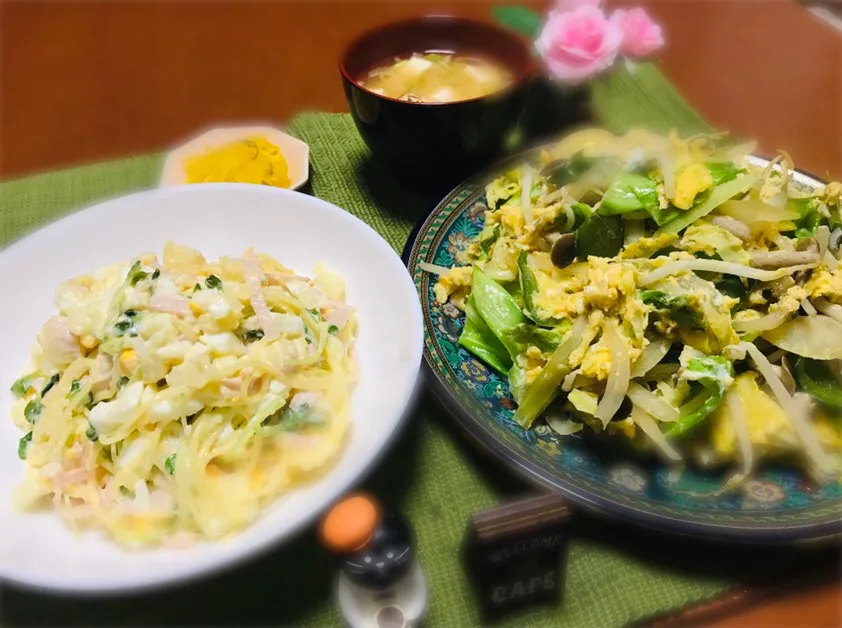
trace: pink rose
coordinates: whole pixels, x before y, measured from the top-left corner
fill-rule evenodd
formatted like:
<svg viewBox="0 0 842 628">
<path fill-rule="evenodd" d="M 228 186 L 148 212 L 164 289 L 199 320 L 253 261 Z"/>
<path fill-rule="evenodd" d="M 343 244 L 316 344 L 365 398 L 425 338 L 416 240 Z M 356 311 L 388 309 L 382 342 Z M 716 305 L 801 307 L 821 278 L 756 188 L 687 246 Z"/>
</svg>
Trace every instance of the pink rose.
<svg viewBox="0 0 842 628">
<path fill-rule="evenodd" d="M 569 12 L 578 8 L 579 7 L 584 5 L 598 7 L 602 4 L 602 0 L 556 0 L 556 1 L 552 10 L 562 12 Z"/>
<path fill-rule="evenodd" d="M 536 48 L 554 78 L 566 83 L 575 84 L 588 79 L 611 66 L 615 60 L 622 38 L 619 28 L 615 23 L 607 19 L 602 10 L 592 5 L 582 5 L 572 11 L 565 13 L 557 11 L 551 12 L 536 42 Z"/>
<path fill-rule="evenodd" d="M 611 21 L 615 24 L 622 34 L 622 42 L 620 48 L 622 54 L 632 57 L 646 57 L 660 49 L 664 44 L 664 40 L 661 27 L 653 21 L 643 8 L 634 8 L 629 10 L 618 9 L 611 17 Z"/>
</svg>

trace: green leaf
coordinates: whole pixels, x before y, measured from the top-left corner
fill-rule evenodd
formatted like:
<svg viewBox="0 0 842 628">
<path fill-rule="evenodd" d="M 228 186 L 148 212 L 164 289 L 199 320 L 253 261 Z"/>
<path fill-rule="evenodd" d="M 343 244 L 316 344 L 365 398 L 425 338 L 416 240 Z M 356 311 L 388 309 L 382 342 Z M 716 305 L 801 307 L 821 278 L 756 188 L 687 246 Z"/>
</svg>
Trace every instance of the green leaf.
<svg viewBox="0 0 842 628">
<path fill-rule="evenodd" d="M 155 269 L 151 276 L 152 279 L 155 280 L 159 278 L 161 273 L 160 269 Z"/>
<path fill-rule="evenodd" d="M 518 424 L 527 430 L 534 421 L 547 407 L 559 392 L 562 381 L 572 369 L 568 358 L 580 341 L 581 326 L 576 326 L 567 336 L 555 351 L 539 375 L 523 392 L 519 400 L 519 406 L 514 417 Z"/>
<path fill-rule="evenodd" d="M 508 374 L 510 390 L 516 402 L 520 404 L 526 394 L 527 389 L 526 376 L 525 370 L 514 363 Z"/>
<path fill-rule="evenodd" d="M 590 206 L 584 203 L 576 203 L 570 206 L 573 212 L 575 218 L 572 230 L 577 230 L 594 212 Z"/>
<path fill-rule="evenodd" d="M 736 179 L 738 175 L 745 173 L 745 169 L 740 168 L 732 162 L 708 162 L 704 164 L 712 176 L 714 186 L 718 186 L 722 184 Z"/>
<path fill-rule="evenodd" d="M 165 469 L 169 475 L 173 475 L 175 471 L 175 467 L 177 456 L 177 454 L 173 454 L 166 458 L 164 465 Z"/>
<path fill-rule="evenodd" d="M 222 289 L 223 283 L 221 279 L 215 275 L 211 274 L 205 281 L 205 285 L 210 289 Z"/>
<path fill-rule="evenodd" d="M 73 380 L 69 391 L 69 396 L 71 397 L 80 391 L 80 381 L 78 380 Z"/>
<path fill-rule="evenodd" d="M 513 329 L 510 335 L 511 340 L 525 348 L 529 346 L 537 346 L 542 352 L 551 353 L 555 351 L 561 343 L 564 335 L 569 330 L 570 326 L 569 321 L 563 321 L 565 323 L 554 329 L 546 329 L 527 324 L 520 325 Z"/>
<path fill-rule="evenodd" d="M 708 417 L 721 403 L 728 387 L 733 380 L 733 368 L 731 362 L 720 356 L 704 356 L 691 359 L 686 366 L 683 378 L 702 385 L 703 390 L 680 408 L 678 421 L 669 424 L 665 431 L 665 435 L 669 437 L 681 436 Z"/>
<path fill-rule="evenodd" d="M 751 189 L 759 175 L 753 173 L 743 175 L 736 179 L 715 187 L 699 204 L 684 212 L 677 218 L 660 227 L 655 233 L 656 237 L 665 233 L 678 233 L 693 223 L 711 212 L 724 202 Z"/>
<path fill-rule="evenodd" d="M 560 188 L 578 179 L 588 171 L 595 163 L 596 159 L 578 153 L 569 159 L 563 159 L 552 162 L 542 168 L 541 173 L 555 188 Z"/>
<path fill-rule="evenodd" d="M 338 326 L 334 325 L 329 325 L 328 328 L 328 333 L 335 336 L 339 334 L 339 330 Z"/>
<path fill-rule="evenodd" d="M 466 302 L 466 314 L 465 325 L 459 339 L 459 344 L 490 366 L 502 374 L 506 374 L 512 365 L 512 360 L 507 349 L 489 328 L 487 324 L 477 311 L 473 293 Z"/>
<path fill-rule="evenodd" d="M 514 298 L 499 284 L 475 266 L 473 272 L 471 297 L 472 295 L 478 313 L 488 326 L 490 330 L 507 348 L 510 354 L 514 357 L 519 351 L 518 347 L 509 342 L 509 334 L 514 327 L 525 322 L 526 318 Z"/>
<path fill-rule="evenodd" d="M 634 212 L 642 210 L 656 222 L 660 226 L 672 221 L 680 214 L 679 210 L 671 207 L 661 208 L 656 182 L 645 175 L 624 172 L 620 172 L 614 179 L 605 194 L 600 205 L 599 213 L 605 215 L 626 214 L 630 219 Z"/>
<path fill-rule="evenodd" d="M 501 234 L 501 227 L 499 223 L 494 225 L 491 229 L 485 228 L 480 235 L 480 246 L 482 251 L 488 255 L 493 245 L 499 238 Z"/>
<path fill-rule="evenodd" d="M 803 358 L 799 358 L 796 364 L 796 378 L 803 389 L 821 403 L 827 406 L 842 408 L 842 391 L 836 379 L 830 371 L 826 361 Z"/>
<path fill-rule="evenodd" d="M 506 27 L 531 39 L 535 39 L 539 35 L 542 25 L 543 20 L 540 14 L 524 7 L 510 5 L 493 7 L 491 13 L 494 20 Z"/>
<path fill-rule="evenodd" d="M 524 304 L 525 314 L 532 320 L 538 324 L 544 326 L 553 326 L 553 321 L 542 317 L 538 314 L 534 302 L 535 297 L 538 292 L 538 283 L 535 275 L 528 263 L 528 253 L 522 250 L 518 257 L 519 279 L 519 283 Z"/>
<path fill-rule="evenodd" d="M 691 301 L 684 295 L 671 295 L 659 290 L 645 290 L 640 292 L 640 298 L 644 303 L 667 313 L 670 318 L 680 325 L 690 329 L 705 330 L 703 315 L 693 309 Z"/>
<path fill-rule="evenodd" d="M 576 231 L 576 246 L 577 256 L 584 261 L 590 256 L 605 257 L 614 257 L 622 249 L 624 230 L 620 216 L 605 216 L 595 213 L 586 220 Z"/>
<path fill-rule="evenodd" d="M 626 172 L 620 172 L 614 177 L 604 195 L 598 212 L 603 215 L 623 214 L 653 207 L 658 208 L 658 199 L 656 183 L 647 177 L 642 175 Z"/>
</svg>

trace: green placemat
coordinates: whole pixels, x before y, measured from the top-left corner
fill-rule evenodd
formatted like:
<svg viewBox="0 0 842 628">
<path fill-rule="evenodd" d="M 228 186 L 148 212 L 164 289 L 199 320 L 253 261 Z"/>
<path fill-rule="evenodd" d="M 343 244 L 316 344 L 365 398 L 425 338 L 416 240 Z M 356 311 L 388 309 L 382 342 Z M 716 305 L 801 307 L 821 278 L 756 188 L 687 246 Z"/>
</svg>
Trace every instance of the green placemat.
<svg viewBox="0 0 842 628">
<path fill-rule="evenodd" d="M 139 597 L 99 600 L 70 600 L 7 588 L 0 589 L 0 622 L 8 624 L 91 625 L 96 624 L 175 625 L 269 624 L 328 626 L 339 624 L 332 597 L 332 566 L 309 532 L 287 546 L 254 562 L 202 582 Z M 720 594 L 730 586 L 768 570 L 764 555 L 710 550 L 582 518 L 570 546 L 565 599 L 562 607 L 528 611 L 507 621 L 512 626 L 610 627 L 638 622 Z M 458 554 L 468 514 L 525 488 L 464 446 L 434 402 L 425 398 L 404 436 L 367 484 L 390 505 L 399 508 L 410 518 L 418 538 L 418 552 L 431 589 L 429 626 L 470 626 L 479 624 L 472 588 Z M 372 162 L 348 114 L 306 113 L 293 120 L 288 129 L 310 144 L 312 164 L 311 192 L 366 220 L 399 252 L 415 222 L 432 201 L 402 190 Z M 154 185 L 160 168 L 159 154 L 55 172 L 0 184 L 0 245 L 5 245 L 48 221 L 96 200 Z M 674 127 L 690 133 L 708 128 L 653 66 L 641 65 L 634 73 L 620 72 L 594 86 L 594 107 L 605 126 L 617 130 L 640 124 L 663 130 Z"/>
</svg>

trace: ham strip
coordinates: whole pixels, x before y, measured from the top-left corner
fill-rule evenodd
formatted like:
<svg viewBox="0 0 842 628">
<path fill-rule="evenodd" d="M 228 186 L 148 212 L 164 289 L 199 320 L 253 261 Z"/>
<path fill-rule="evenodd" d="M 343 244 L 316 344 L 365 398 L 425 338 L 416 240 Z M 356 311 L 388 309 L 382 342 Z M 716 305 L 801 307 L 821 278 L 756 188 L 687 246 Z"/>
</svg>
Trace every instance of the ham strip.
<svg viewBox="0 0 842 628">
<path fill-rule="evenodd" d="M 279 335 L 277 327 L 265 300 L 262 290 L 262 284 L 265 278 L 264 274 L 252 249 L 248 249 L 244 256 L 244 279 L 249 292 L 250 302 L 259 321 L 265 338 L 269 340 L 277 339 Z"/>
<path fill-rule="evenodd" d="M 189 300 L 185 297 L 181 295 L 156 295 L 152 296 L 147 307 L 151 311 L 161 313 L 167 313 L 179 316 L 185 316 L 190 314 L 191 310 L 189 304 Z"/>
</svg>

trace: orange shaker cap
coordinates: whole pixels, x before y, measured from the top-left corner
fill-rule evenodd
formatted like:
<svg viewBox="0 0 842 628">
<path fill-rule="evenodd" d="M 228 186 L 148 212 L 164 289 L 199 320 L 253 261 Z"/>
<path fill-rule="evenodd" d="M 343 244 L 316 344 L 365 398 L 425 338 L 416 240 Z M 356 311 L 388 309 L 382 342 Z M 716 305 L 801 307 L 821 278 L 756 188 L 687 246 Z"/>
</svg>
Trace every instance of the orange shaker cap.
<svg viewBox="0 0 842 628">
<path fill-rule="evenodd" d="M 380 507 L 376 500 L 367 494 L 358 493 L 347 497 L 333 506 L 322 521 L 319 532 L 322 544 L 329 550 L 336 553 L 346 554 L 360 550 L 370 541 L 380 521 Z"/>
</svg>

